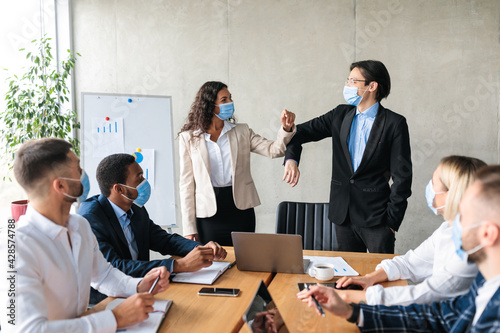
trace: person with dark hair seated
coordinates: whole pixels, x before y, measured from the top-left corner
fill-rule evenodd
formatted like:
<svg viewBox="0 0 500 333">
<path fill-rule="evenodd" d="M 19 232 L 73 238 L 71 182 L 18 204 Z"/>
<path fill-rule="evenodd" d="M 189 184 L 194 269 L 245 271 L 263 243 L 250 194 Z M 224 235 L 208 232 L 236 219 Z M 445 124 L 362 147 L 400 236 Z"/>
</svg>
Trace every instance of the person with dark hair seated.
<svg viewBox="0 0 500 333">
<path fill-rule="evenodd" d="M 16 222 L 15 257 L 15 273 L 15 285 L 14 308 L 14 319 L 2 321 L 3 332 L 113 332 L 138 323 L 148 318 L 148 314 L 154 311 L 153 305 L 155 301 L 153 295 L 167 289 L 169 285 L 169 274 L 164 266 L 151 269 L 142 279 L 129 277 L 109 264 L 98 249 L 97 242 L 87 221 L 79 215 L 70 214 L 71 204 L 85 196 L 89 189 L 84 172 L 79 165 L 79 159 L 73 151 L 70 143 L 58 138 L 45 138 L 26 142 L 17 150 L 14 165 L 14 173 L 17 181 L 27 193 L 29 201 L 27 212 Z M 129 297 L 117 307 L 86 315 L 89 298 L 88 290 L 91 285 L 103 292 L 116 297 Z M 3 298 L 7 294 L 6 283 L 0 283 L 0 296 L 3 306 L 7 305 Z M 153 288 L 153 283 L 157 278 L 158 282 Z"/>
<path fill-rule="evenodd" d="M 103 159 L 98 166 L 96 175 L 101 194 L 92 197 L 83 202 L 78 212 L 89 221 L 104 256 L 112 265 L 130 276 L 141 277 L 153 267 L 165 266 L 169 272 L 174 273 L 195 271 L 211 265 L 213 260 L 223 260 L 226 256 L 226 251 L 218 244 L 214 242 L 208 242 L 204 247 L 197 242 L 189 240 L 177 234 L 170 234 L 151 220 L 144 205 L 150 197 L 150 186 L 148 182 L 143 176 L 143 171 L 132 155 L 126 154 L 113 154 Z M 184 257 L 180 259 L 150 260 L 149 250 L 157 251 L 163 255 L 175 255 Z M 92 289 L 90 302 L 95 304 L 106 297 Z"/>
</svg>

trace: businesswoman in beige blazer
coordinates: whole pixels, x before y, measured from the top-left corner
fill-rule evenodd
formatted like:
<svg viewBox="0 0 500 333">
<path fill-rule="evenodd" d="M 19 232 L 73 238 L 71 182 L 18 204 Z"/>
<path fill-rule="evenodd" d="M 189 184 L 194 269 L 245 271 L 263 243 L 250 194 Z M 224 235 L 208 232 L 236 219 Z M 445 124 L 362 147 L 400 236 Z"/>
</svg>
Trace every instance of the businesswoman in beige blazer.
<svg viewBox="0 0 500 333">
<path fill-rule="evenodd" d="M 234 105 L 226 85 L 220 82 L 206 82 L 199 90 L 191 107 L 186 123 L 179 134 L 180 170 L 180 194 L 183 230 L 184 237 L 204 243 L 210 240 L 226 246 L 232 246 L 231 231 L 255 232 L 255 215 L 253 207 L 258 206 L 260 202 L 250 171 L 250 151 L 272 158 L 283 156 L 288 143 L 295 133 L 294 114 L 286 110 L 281 113 L 282 126 L 279 130 L 276 141 L 268 140 L 254 133 L 247 124 L 237 124 L 233 117 Z"/>
</svg>

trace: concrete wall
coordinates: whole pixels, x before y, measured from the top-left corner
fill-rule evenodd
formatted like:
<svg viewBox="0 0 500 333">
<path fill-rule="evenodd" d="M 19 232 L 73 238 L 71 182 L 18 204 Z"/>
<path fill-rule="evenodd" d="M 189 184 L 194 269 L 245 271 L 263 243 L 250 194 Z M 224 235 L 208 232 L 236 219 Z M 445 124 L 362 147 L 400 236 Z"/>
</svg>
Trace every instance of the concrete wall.
<svg viewBox="0 0 500 333">
<path fill-rule="evenodd" d="M 168 95 L 173 97 L 173 123 L 177 132 L 181 127 L 198 88 L 207 80 L 220 80 L 227 83 L 234 98 L 238 121 L 247 123 L 258 133 L 273 138 L 279 125 L 279 113 L 285 107 L 297 113 L 297 122 L 302 122 L 326 112 L 343 101 L 342 90 L 350 62 L 371 58 L 383 61 L 391 73 L 393 90 L 383 105 L 405 116 L 409 124 L 414 165 L 413 193 L 405 219 L 397 236 L 396 251 L 401 253 L 416 246 L 433 232 L 443 219 L 432 215 L 424 201 L 424 188 L 441 157 L 451 154 L 471 155 L 492 163 L 499 163 L 500 3 L 496 0 L 472 1 L 454 0 L 419 1 L 353 0 L 310 0 L 292 1 L 262 0 L 160 0 L 152 1 L 116 0 L 73 0 L 74 50 L 82 54 L 76 65 L 76 93 L 90 92 Z M 328 200 L 331 157 L 329 141 L 305 145 L 301 167 L 302 175 L 298 186 L 292 189 L 281 181 L 283 173 L 282 160 L 270 160 L 257 155 L 252 158 L 253 175 L 263 204 L 256 208 L 258 232 L 274 232 L 277 203 L 284 200 L 323 202 Z M 178 174 L 178 158 L 175 163 Z"/>
</svg>

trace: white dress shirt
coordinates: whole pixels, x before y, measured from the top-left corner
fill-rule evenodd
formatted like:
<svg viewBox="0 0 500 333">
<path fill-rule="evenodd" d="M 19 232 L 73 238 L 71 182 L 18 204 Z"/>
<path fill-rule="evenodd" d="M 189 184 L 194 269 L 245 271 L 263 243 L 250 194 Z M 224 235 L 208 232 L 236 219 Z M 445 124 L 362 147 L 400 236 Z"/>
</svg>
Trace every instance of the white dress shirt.
<svg viewBox="0 0 500 333">
<path fill-rule="evenodd" d="M 475 302 L 476 306 L 476 310 L 472 325 L 475 325 L 493 296 L 496 292 L 500 286 L 500 275 L 492 279 L 484 281 L 486 282 L 478 290 L 478 294 L 476 297 Z"/>
<path fill-rule="evenodd" d="M 228 121 L 224 121 L 224 126 L 216 143 L 210 139 L 210 134 L 204 132 L 205 141 L 206 141 L 210 164 L 211 177 L 212 183 L 214 187 L 223 187 L 232 186 L 231 158 L 229 142 L 226 133 L 236 126 Z"/>
<path fill-rule="evenodd" d="M 117 327 L 115 317 L 111 311 L 107 310 L 79 318 L 87 308 L 89 299 L 90 286 L 109 296 L 129 296 L 135 294 L 137 285 L 141 279 L 129 277 L 117 269 L 113 268 L 105 259 L 99 249 L 97 241 L 87 220 L 78 215 L 69 215 L 66 227 L 59 226 L 46 218 L 29 205 L 27 212 L 17 223 L 16 236 L 17 301 L 18 307 L 16 329 L 21 333 L 31 332 L 35 333 L 46 332 L 54 333 L 61 332 L 115 332 Z M 70 246 L 68 235 L 71 240 Z"/>
<path fill-rule="evenodd" d="M 443 222 L 441 226 L 427 239 L 414 250 L 408 251 L 405 255 L 395 257 L 389 260 L 383 260 L 375 269 L 382 268 L 387 274 L 389 282 L 400 279 L 407 279 L 419 284 L 414 285 L 384 288 L 380 285 L 370 286 L 366 291 L 367 304 L 373 305 L 377 304 L 386 305 L 407 305 L 413 303 L 425 304 L 463 294 L 468 291 L 478 272 L 477 266 L 461 260 L 455 252 L 455 248 L 452 238 L 452 228 L 448 222 Z"/>
</svg>

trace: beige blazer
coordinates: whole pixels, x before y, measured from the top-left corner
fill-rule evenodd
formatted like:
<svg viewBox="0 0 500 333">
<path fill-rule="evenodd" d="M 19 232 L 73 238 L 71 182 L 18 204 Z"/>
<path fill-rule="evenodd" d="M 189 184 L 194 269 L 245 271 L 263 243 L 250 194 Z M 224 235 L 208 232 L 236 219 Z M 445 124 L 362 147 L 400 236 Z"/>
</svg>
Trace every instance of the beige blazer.
<svg viewBox="0 0 500 333">
<path fill-rule="evenodd" d="M 196 224 L 196 217 L 204 218 L 214 216 L 217 210 L 216 199 L 211 179 L 209 156 L 204 135 L 194 136 L 192 131 L 184 131 L 179 136 L 180 170 L 180 197 L 183 231 L 184 236 L 197 233 Z M 285 132 L 281 126 L 275 141 L 269 140 L 256 134 L 245 124 L 237 124 L 227 133 L 230 149 L 232 180 L 234 201 L 237 208 L 242 210 L 261 205 L 250 171 L 250 151 L 272 158 L 284 156 L 286 146 L 296 132 L 295 125 L 292 132 Z"/>
</svg>

